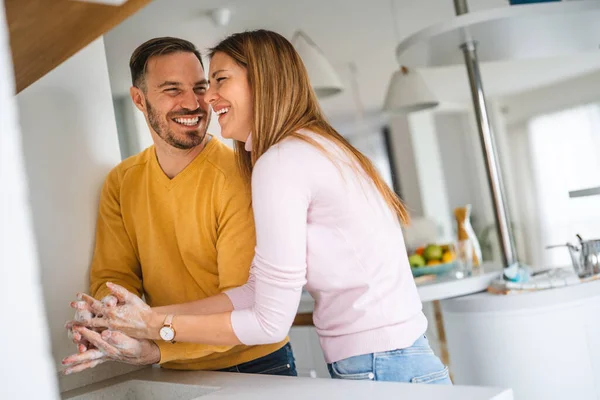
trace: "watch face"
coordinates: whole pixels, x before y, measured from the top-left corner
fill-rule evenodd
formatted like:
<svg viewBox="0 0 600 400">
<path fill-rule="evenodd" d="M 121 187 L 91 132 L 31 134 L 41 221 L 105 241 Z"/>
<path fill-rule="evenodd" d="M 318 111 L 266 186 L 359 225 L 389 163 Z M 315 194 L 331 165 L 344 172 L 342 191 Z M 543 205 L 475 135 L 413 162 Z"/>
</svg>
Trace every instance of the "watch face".
<svg viewBox="0 0 600 400">
<path fill-rule="evenodd" d="M 162 327 L 159 332 L 161 337 L 164 341 L 170 341 L 174 339 L 174 331 L 172 328 L 168 327 Z"/>
</svg>

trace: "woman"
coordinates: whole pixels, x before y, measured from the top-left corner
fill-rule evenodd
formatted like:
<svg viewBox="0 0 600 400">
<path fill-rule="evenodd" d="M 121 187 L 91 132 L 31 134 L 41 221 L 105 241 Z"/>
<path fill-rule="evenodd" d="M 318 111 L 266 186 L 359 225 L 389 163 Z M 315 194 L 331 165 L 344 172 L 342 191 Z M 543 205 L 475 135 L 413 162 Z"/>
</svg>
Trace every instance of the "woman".
<svg viewBox="0 0 600 400">
<path fill-rule="evenodd" d="M 257 236 L 256 252 L 248 284 L 219 295 L 195 302 L 152 309 L 138 298 L 117 285 L 108 284 L 121 305 L 107 307 L 88 297 L 92 310 L 101 317 L 86 322 L 92 327 L 109 327 L 134 337 L 221 345 L 273 343 L 285 338 L 293 321 L 304 285 L 315 299 L 314 322 L 332 378 L 451 384 L 447 369 L 433 353 L 424 334 L 427 324 L 410 270 L 401 230 L 408 217 L 402 203 L 384 182 L 370 161 L 333 129 L 324 118 L 301 59 L 289 42 L 277 33 L 259 30 L 231 35 L 211 50 L 210 88 L 204 98 L 217 113 L 223 137 L 234 139 L 240 168 L 251 184 Z"/>
</svg>

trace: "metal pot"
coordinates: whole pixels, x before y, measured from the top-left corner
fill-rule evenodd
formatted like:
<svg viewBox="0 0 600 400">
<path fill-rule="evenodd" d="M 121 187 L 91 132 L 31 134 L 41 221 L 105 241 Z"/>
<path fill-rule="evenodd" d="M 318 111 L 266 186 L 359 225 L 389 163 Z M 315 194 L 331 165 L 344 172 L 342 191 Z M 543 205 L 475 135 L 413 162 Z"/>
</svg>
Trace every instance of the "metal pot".
<svg viewBox="0 0 600 400">
<path fill-rule="evenodd" d="M 590 240 L 583 240 L 580 235 L 576 235 L 581 245 L 578 247 L 570 243 L 559 245 L 548 246 L 547 248 L 566 247 L 568 248 L 571 258 L 574 270 L 580 278 L 588 277 L 600 273 L 600 239 Z"/>
</svg>

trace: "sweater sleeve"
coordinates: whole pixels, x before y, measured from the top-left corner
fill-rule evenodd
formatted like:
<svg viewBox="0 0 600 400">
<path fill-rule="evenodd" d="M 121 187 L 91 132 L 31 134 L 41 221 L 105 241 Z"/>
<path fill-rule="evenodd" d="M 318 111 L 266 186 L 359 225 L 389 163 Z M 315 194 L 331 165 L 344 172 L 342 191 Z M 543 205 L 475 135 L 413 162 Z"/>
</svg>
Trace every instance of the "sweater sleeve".
<svg viewBox="0 0 600 400">
<path fill-rule="evenodd" d="M 262 156 L 254 168 L 252 180 L 252 198 L 256 229 L 257 244 L 249 282 L 240 288 L 227 292 L 235 308 L 231 315 L 233 330 L 240 341 L 247 345 L 257 345 L 277 342 L 285 338 L 295 317 L 301 296 L 302 288 L 306 282 L 306 257 L 307 217 L 311 196 L 311 183 L 306 170 L 306 160 L 302 160 L 293 151 L 286 151 L 285 155 L 277 145 Z"/>
<path fill-rule="evenodd" d="M 105 284 L 109 281 L 120 285 L 139 297 L 143 295 L 142 282 L 142 273 L 136 250 L 124 226 L 119 198 L 120 188 L 119 178 L 117 169 L 113 169 L 109 174 L 102 188 L 97 219 L 95 246 L 90 273 L 90 291 L 93 296 L 99 299 L 111 293 Z"/>
<path fill-rule="evenodd" d="M 255 284 L 256 282 L 254 273 L 251 268 L 249 278 L 246 284 L 229 290 L 224 292 L 229 298 L 233 306 L 234 310 L 241 309 L 249 308 L 254 305 L 255 297 Z"/>
</svg>

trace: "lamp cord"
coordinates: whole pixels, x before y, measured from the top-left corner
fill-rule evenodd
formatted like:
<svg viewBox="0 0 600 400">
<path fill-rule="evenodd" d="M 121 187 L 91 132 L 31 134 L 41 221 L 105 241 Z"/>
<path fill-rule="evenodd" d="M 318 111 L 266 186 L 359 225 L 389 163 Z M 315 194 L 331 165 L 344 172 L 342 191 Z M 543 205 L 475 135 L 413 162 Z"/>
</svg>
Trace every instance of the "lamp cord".
<svg viewBox="0 0 600 400">
<path fill-rule="evenodd" d="M 400 40 L 400 33 L 398 25 L 396 18 L 397 18 L 397 12 L 396 7 L 395 0 L 390 0 L 391 12 L 392 19 L 395 36 L 396 41 L 399 42 Z"/>
<path fill-rule="evenodd" d="M 349 69 L 351 73 L 352 93 L 356 106 L 357 110 L 356 121 L 357 123 L 363 120 L 364 116 L 364 108 L 359 91 L 359 86 L 357 76 L 357 68 L 355 62 L 349 62 Z"/>
</svg>

